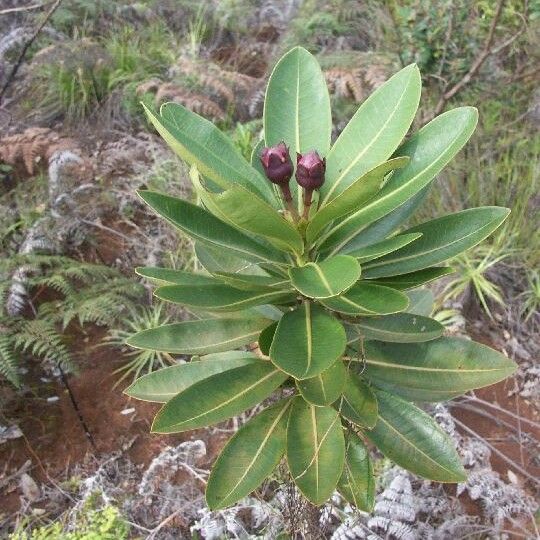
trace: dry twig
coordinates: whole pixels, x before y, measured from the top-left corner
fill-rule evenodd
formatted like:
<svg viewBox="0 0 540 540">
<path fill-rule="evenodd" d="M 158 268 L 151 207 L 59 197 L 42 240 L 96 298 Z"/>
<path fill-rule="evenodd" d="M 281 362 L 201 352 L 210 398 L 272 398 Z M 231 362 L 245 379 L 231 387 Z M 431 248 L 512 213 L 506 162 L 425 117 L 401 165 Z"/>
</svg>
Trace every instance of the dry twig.
<svg viewBox="0 0 540 540">
<path fill-rule="evenodd" d="M 0 91 L 0 102 L 17 73 L 23 62 L 27 52 L 56 10 L 61 4 L 62 0 L 56 0 L 55 2 L 48 11 L 42 21 L 28 41 L 25 44 L 5 83 Z"/>
<path fill-rule="evenodd" d="M 433 112 L 427 117 L 426 122 L 431 120 L 442 112 L 448 102 L 466 86 L 470 83 L 473 78 L 477 75 L 480 69 L 489 56 L 497 54 L 512 44 L 524 31 L 524 26 L 512 36 L 497 47 L 494 48 L 495 34 L 506 0 L 498 0 L 496 8 L 489 30 L 487 38 L 479 55 L 475 58 L 466 74 L 455 84 L 451 88 L 444 91 L 443 92 Z"/>
<path fill-rule="evenodd" d="M 0 10 L 0 15 L 10 14 L 13 13 L 25 11 L 29 11 L 37 9 L 43 8 L 51 4 L 51 2 L 45 2 L 45 3 L 29 5 L 27 6 L 22 6 L 14 8 L 10 8 L 2 10 Z"/>
</svg>

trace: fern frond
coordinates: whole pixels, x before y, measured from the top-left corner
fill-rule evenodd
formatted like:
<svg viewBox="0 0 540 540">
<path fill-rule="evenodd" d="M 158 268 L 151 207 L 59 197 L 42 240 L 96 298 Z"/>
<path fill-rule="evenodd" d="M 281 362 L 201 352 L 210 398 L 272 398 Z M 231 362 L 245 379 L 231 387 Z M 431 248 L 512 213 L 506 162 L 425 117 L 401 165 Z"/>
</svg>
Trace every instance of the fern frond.
<svg viewBox="0 0 540 540">
<path fill-rule="evenodd" d="M 18 359 L 16 357 L 12 339 L 8 333 L 0 335 L 0 374 L 16 387 L 20 387 L 21 381 L 18 372 Z"/>
<path fill-rule="evenodd" d="M 68 370 L 73 368 L 73 359 L 65 342 L 63 337 L 57 330 L 55 324 L 50 321 L 39 319 L 25 321 L 21 323 L 16 334 L 13 336 L 14 346 L 24 352 L 30 353 L 41 360 L 53 362 L 63 368 Z"/>
<path fill-rule="evenodd" d="M 62 302 L 63 322 L 64 329 L 72 320 L 77 319 L 81 326 L 89 322 L 104 326 L 111 325 L 126 308 L 133 307 L 144 292 L 142 285 L 124 277 L 116 277 L 89 285 L 77 292 L 66 297 Z"/>
</svg>

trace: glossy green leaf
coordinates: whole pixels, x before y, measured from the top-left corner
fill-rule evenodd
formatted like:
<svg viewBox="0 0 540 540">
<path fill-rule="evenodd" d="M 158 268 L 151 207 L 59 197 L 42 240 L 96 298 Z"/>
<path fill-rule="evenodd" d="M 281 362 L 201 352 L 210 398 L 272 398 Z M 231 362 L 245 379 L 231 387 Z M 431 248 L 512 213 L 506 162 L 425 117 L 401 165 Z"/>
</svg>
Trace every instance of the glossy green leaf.
<svg viewBox="0 0 540 540">
<path fill-rule="evenodd" d="M 338 484 L 338 491 L 348 502 L 364 512 L 372 512 L 375 500 L 375 479 L 373 473 L 373 469 L 369 455 L 369 452 L 364 442 L 352 431 L 347 434 L 346 444 L 344 470 Z"/>
<path fill-rule="evenodd" d="M 239 152 L 229 137 L 224 134 L 211 122 L 203 118 L 177 103 L 166 103 L 161 108 L 159 116 L 143 104 L 146 114 L 158 132 L 176 154 L 191 165 L 195 165 L 202 175 L 210 179 L 224 189 L 239 183 L 251 191 L 262 195 L 265 200 L 275 202 L 275 196 L 273 190 L 266 179 L 247 162 Z"/>
<path fill-rule="evenodd" d="M 433 292 L 429 289 L 415 289 L 406 292 L 410 302 L 406 312 L 414 314 L 428 317 L 432 314 L 434 303 L 434 297 Z"/>
<path fill-rule="evenodd" d="M 394 344 L 374 341 L 365 343 L 366 365 L 364 374 L 376 384 L 394 393 L 415 401 L 440 401 L 453 398 L 470 390 L 490 385 L 505 379 L 515 371 L 516 364 L 498 352 L 482 344 L 456 337 L 442 337 L 434 341 L 415 344 Z"/>
<path fill-rule="evenodd" d="M 331 407 L 318 407 L 307 403 L 300 397 L 296 397 L 293 401 L 287 428 L 287 461 L 294 481 L 302 493 L 314 504 L 318 505 L 324 503 L 332 494 L 342 473 L 344 461 L 345 443 L 341 424 L 338 413 Z"/>
<path fill-rule="evenodd" d="M 340 194 L 355 180 L 366 172 L 389 158 L 407 133 L 417 111 L 421 90 L 421 80 L 418 68 L 414 64 L 406 67 L 392 77 L 365 100 L 336 141 L 327 157 L 326 181 L 321 190 L 322 202 L 325 203 Z"/>
<path fill-rule="evenodd" d="M 216 272 L 241 273 L 246 269 L 249 273 L 259 273 L 259 266 L 255 263 L 246 262 L 246 260 L 238 256 L 233 255 L 228 248 L 214 245 L 205 244 L 199 241 L 195 242 L 194 250 L 198 261 L 205 270 L 212 274 Z M 265 274 L 261 270 L 260 274 Z"/>
<path fill-rule="evenodd" d="M 360 281 L 345 293 L 338 297 L 324 299 L 322 302 L 329 309 L 350 315 L 385 315 L 402 311 L 407 308 L 409 301 L 408 297 L 404 293 L 390 288 L 364 281 Z"/>
<path fill-rule="evenodd" d="M 227 318 L 198 320 L 167 324 L 139 332 L 128 339 L 127 344 L 136 348 L 181 354 L 204 354 L 225 351 L 256 341 L 259 334 L 271 321 L 260 317 L 247 319 L 235 318 Z"/>
<path fill-rule="evenodd" d="M 170 283 L 186 285 L 193 285 L 216 284 L 220 282 L 213 277 L 205 274 L 186 272 L 186 271 L 167 268 L 151 267 L 137 267 L 135 270 L 137 274 L 160 284 Z"/>
<path fill-rule="evenodd" d="M 307 301 L 293 311 L 285 313 L 279 322 L 270 350 L 270 358 L 276 366 L 297 379 L 305 379 L 314 377 L 328 368 L 343 354 L 346 344 L 346 335 L 342 324 L 334 317 L 319 306 Z"/>
<path fill-rule="evenodd" d="M 282 141 L 286 142 L 293 160 L 297 152 L 304 153 L 311 150 L 317 150 L 322 157 L 329 152 L 332 127 L 330 101 L 325 79 L 317 60 L 306 50 L 300 47 L 295 47 L 283 56 L 272 71 L 267 88 L 264 107 L 263 120 L 266 146 L 272 146 Z M 296 196 L 298 189 L 296 182 L 292 181 L 290 186 L 295 198 L 302 199 Z"/>
<path fill-rule="evenodd" d="M 232 505 L 255 490 L 272 472 L 276 467 L 284 454 L 286 449 L 286 433 L 289 409 L 291 403 L 291 399 L 281 401 L 261 412 L 240 428 L 227 443 L 215 462 L 208 480 L 206 491 L 206 500 L 210 509 L 214 510 Z"/>
<path fill-rule="evenodd" d="M 156 297 L 188 307 L 211 312 L 231 312 L 245 309 L 250 307 L 273 303 L 277 303 L 294 300 L 295 296 L 292 292 L 268 288 L 248 291 L 238 289 L 225 284 L 221 285 L 201 285 L 197 286 L 169 285 L 159 287 L 154 293 Z"/>
<path fill-rule="evenodd" d="M 265 356 L 269 356 L 271 346 L 279 321 L 276 321 L 262 330 L 259 336 L 258 343 L 259 347 L 261 351 Z"/>
<path fill-rule="evenodd" d="M 378 408 L 376 396 L 369 386 L 359 377 L 355 373 L 350 373 L 341 398 L 333 405 L 343 417 L 355 424 L 362 427 L 371 428 L 376 424 L 377 420 Z"/>
<path fill-rule="evenodd" d="M 452 440 L 436 423 L 430 416 L 412 404 L 402 399 L 382 391 L 376 391 L 379 407 L 379 418 L 374 428 L 364 433 L 385 456 L 400 466 L 424 478 L 441 482 L 462 482 L 466 480 L 466 475 Z"/>
<path fill-rule="evenodd" d="M 433 267 L 409 273 L 389 277 L 379 278 L 375 280 L 370 280 L 369 282 L 383 286 L 390 287 L 394 289 L 403 290 L 413 289 L 455 272 L 454 268 L 448 267 Z"/>
<path fill-rule="evenodd" d="M 298 380 L 296 384 L 304 399 L 308 402 L 315 405 L 330 405 L 338 399 L 344 389 L 348 374 L 347 370 L 342 362 L 339 358 L 333 365 L 318 375 L 308 379 Z"/>
<path fill-rule="evenodd" d="M 172 224 L 196 240 L 220 247 L 225 247 L 239 257 L 250 260 L 265 261 L 283 263 L 283 255 L 273 248 L 262 245 L 233 227 L 223 222 L 210 213 L 201 208 L 186 201 L 159 193 L 150 191 L 138 191 L 139 196 L 160 215 Z"/>
<path fill-rule="evenodd" d="M 240 185 L 236 185 L 220 193 L 213 193 L 205 189 L 200 182 L 197 171 L 192 169 L 190 175 L 197 193 L 203 202 L 213 214 L 223 221 L 228 223 L 241 230 L 260 235 L 280 249 L 295 253 L 302 254 L 304 249 L 303 240 L 297 229 L 274 208 L 259 197 Z"/>
<path fill-rule="evenodd" d="M 287 375 L 277 369 L 268 361 L 261 360 L 213 375 L 190 386 L 178 394 L 164 405 L 155 418 L 151 430 L 158 433 L 171 433 L 182 432 L 215 424 L 237 415 L 265 399 L 279 386 L 286 380 Z"/>
<path fill-rule="evenodd" d="M 395 154 L 410 157 L 410 162 L 403 168 L 395 172 L 376 197 L 360 209 L 343 219 L 321 243 L 321 250 L 333 254 L 338 252 L 370 224 L 388 214 L 405 203 L 428 185 L 432 180 L 457 153 L 471 136 L 476 126 L 478 113 L 473 107 L 462 107 L 444 113 L 433 120 L 407 141 Z"/>
<path fill-rule="evenodd" d="M 292 290 L 290 280 L 266 275 L 248 274 L 224 272 L 214 272 L 213 274 L 218 280 L 238 289 L 245 290 L 258 290 L 269 287 L 271 288 Z"/>
<path fill-rule="evenodd" d="M 376 195 L 383 185 L 385 176 L 392 170 L 405 166 L 409 160 L 406 156 L 402 158 L 395 158 L 379 165 L 363 175 L 353 183 L 339 195 L 318 210 L 308 225 L 306 232 L 306 240 L 310 244 L 317 240 L 318 236 L 323 229 L 334 220 L 343 216 L 357 209 Z"/>
<path fill-rule="evenodd" d="M 348 255 L 356 258 L 359 263 L 363 263 L 369 261 L 377 259 L 402 247 L 407 245 L 420 238 L 421 233 L 414 233 L 412 234 L 405 234 L 396 236 L 371 245 L 348 252 Z"/>
<path fill-rule="evenodd" d="M 409 229 L 405 233 L 421 233 L 422 237 L 416 241 L 375 261 L 368 262 L 363 267 L 365 277 L 370 278 L 386 277 L 414 272 L 443 262 L 476 245 L 493 232 L 505 220 L 509 213 L 509 209 L 497 207 L 481 207 L 466 210 L 432 220 Z"/>
<path fill-rule="evenodd" d="M 444 327 L 437 321 L 428 317 L 406 313 L 398 313 L 381 317 L 371 317 L 357 320 L 356 324 L 366 339 L 398 343 L 408 343 L 429 341 L 441 337 L 444 331 Z"/>
<path fill-rule="evenodd" d="M 405 222 L 414 214 L 424 201 L 435 180 L 432 180 L 428 185 L 419 192 L 404 203 L 383 217 L 363 228 L 355 235 L 340 249 L 340 253 L 348 253 L 355 250 L 370 246 L 376 243 L 384 241 L 402 227 Z"/>
<path fill-rule="evenodd" d="M 310 262 L 303 266 L 290 268 L 289 275 L 293 286 L 303 295 L 312 298 L 328 298 L 338 295 L 351 287 L 359 279 L 361 272 L 360 266 L 355 258 L 344 255 L 340 255 L 318 263 Z"/>
<path fill-rule="evenodd" d="M 163 403 L 167 402 L 182 391 L 194 384 L 213 375 L 220 373 L 259 361 L 255 355 L 235 350 L 233 355 L 229 354 L 221 359 L 217 354 L 211 359 L 205 359 L 167 367 L 140 377 L 123 392 L 129 396 L 140 400 Z"/>
</svg>

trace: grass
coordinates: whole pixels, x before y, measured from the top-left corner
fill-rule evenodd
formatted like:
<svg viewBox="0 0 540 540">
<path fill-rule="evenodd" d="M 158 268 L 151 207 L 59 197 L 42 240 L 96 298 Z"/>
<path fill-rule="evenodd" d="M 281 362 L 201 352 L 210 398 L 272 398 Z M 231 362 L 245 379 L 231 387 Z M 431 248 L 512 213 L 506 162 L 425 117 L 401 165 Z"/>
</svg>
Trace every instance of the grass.
<svg viewBox="0 0 540 540">
<path fill-rule="evenodd" d="M 129 310 L 127 316 L 122 319 L 120 327 L 109 329 L 109 334 L 104 340 L 105 344 L 118 347 L 125 347 L 127 338 L 141 331 L 158 327 L 171 322 L 171 317 L 167 315 L 164 304 L 159 303 L 152 306 L 143 306 Z M 126 354 L 127 362 L 112 373 L 116 374 L 123 373 L 114 385 L 116 386 L 127 378 L 136 379 L 143 374 L 149 373 L 155 369 L 166 367 L 175 363 L 175 359 L 169 354 L 165 352 L 148 350 L 134 350 L 130 348 Z"/>
<path fill-rule="evenodd" d="M 113 92 L 120 92 L 122 96 L 122 108 L 128 116 L 142 115 L 135 92 L 136 85 L 153 77 L 163 76 L 176 59 L 178 46 L 174 36 L 163 20 L 140 29 L 129 26 L 122 26 L 111 29 L 107 34 L 95 40 L 85 38 L 72 40 L 68 45 L 61 44 L 37 65 L 33 81 L 33 95 L 38 97 L 38 110 L 48 111 L 48 117 L 61 117 L 73 124 L 82 121 L 91 115 L 110 98 Z"/>
</svg>

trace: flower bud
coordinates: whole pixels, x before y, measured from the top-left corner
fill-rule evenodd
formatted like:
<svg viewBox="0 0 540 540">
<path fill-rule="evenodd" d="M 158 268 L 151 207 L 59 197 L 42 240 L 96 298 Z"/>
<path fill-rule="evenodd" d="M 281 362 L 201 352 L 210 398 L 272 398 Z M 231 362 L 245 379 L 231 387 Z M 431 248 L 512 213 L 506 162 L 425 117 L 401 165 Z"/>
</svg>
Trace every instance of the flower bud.
<svg viewBox="0 0 540 540">
<path fill-rule="evenodd" d="M 292 176 L 294 167 L 290 157 L 288 149 L 283 141 L 272 147 L 267 147 L 263 149 L 260 158 L 266 175 L 269 180 L 274 183 L 280 185 L 288 184 Z"/>
<path fill-rule="evenodd" d="M 299 185 L 307 190 L 312 191 L 318 189 L 323 185 L 325 178 L 326 160 L 320 158 L 319 154 L 315 151 L 311 151 L 303 155 L 297 153 L 297 160 L 296 179 Z"/>
</svg>

